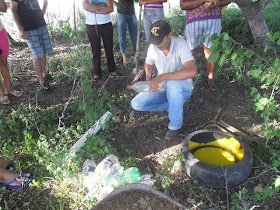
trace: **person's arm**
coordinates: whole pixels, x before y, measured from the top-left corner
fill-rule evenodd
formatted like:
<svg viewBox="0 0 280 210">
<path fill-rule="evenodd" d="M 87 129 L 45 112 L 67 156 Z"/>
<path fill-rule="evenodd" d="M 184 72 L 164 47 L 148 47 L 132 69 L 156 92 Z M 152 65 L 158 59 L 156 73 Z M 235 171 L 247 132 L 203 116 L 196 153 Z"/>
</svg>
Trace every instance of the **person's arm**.
<svg viewBox="0 0 280 210">
<path fill-rule="evenodd" d="M 7 6 L 5 2 L 3 1 L 5 0 L 0 0 L 0 11 L 2 12 L 6 12 L 7 10 Z"/>
<path fill-rule="evenodd" d="M 145 62 L 145 67 L 144 65 L 146 77 L 146 81 L 149 81 L 151 79 L 153 68 L 153 66 L 146 63 Z"/>
<path fill-rule="evenodd" d="M 45 15 L 48 4 L 48 0 L 44 0 L 43 5 L 42 11 L 43 15 Z"/>
<path fill-rule="evenodd" d="M 82 5 L 85 10 L 93 13 L 105 14 L 109 14 L 109 13 L 113 12 L 113 5 L 111 0 L 106 0 L 106 5 L 98 5 L 90 4 L 88 0 L 82 0 Z"/>
<path fill-rule="evenodd" d="M 150 4 L 158 4 L 163 3 L 168 1 L 166 0 L 139 0 L 139 4 L 141 5 Z"/>
<path fill-rule="evenodd" d="M 208 1 L 209 0 L 180 0 L 180 6 L 182 10 L 191 10 L 196 8 Z"/>
<path fill-rule="evenodd" d="M 183 80 L 195 77 L 197 76 L 197 69 L 194 60 L 190 60 L 183 64 L 183 68 L 175 72 L 172 72 L 159 75 L 159 76 L 152 80 L 148 88 L 154 92 L 158 92 L 158 88 L 159 84 L 165 80 Z"/>
<path fill-rule="evenodd" d="M 96 5 L 92 4 L 87 0 L 82 0 L 82 3 L 83 9 L 89 12 L 95 13 L 95 12 L 100 10 L 106 7 L 105 5 Z"/>
<path fill-rule="evenodd" d="M 218 6 L 222 7 L 227 5 L 231 3 L 233 1 L 231 0 L 220 0 Z"/>
<path fill-rule="evenodd" d="M 28 39 L 28 36 L 26 32 L 21 24 L 21 23 L 19 19 L 17 9 L 18 11 L 18 3 L 14 1 L 10 1 L 12 2 L 10 4 L 13 18 L 20 32 L 22 38 L 24 39 Z"/>
</svg>

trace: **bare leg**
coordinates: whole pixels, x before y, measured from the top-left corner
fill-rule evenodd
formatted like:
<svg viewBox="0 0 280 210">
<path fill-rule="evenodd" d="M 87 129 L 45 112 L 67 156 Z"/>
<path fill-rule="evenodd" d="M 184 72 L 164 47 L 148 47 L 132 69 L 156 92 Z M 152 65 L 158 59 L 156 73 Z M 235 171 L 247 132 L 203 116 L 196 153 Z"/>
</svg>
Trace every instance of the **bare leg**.
<svg viewBox="0 0 280 210">
<path fill-rule="evenodd" d="M 0 168 L 6 168 L 10 162 L 10 160 L 5 160 L 4 158 L 0 158 Z"/>
<path fill-rule="evenodd" d="M 10 77 L 8 66 L 7 63 L 7 56 L 0 56 L 0 61 L 1 73 L 4 80 L 5 93 L 6 95 L 10 94 L 15 96 L 17 97 L 19 97 L 23 94 L 19 91 L 14 91 L 12 87 L 11 88 Z M 1 91 L 0 94 L 2 97 Z M 1 90 L 2 92 L 2 87 Z"/>
<path fill-rule="evenodd" d="M 197 61 L 198 55 L 200 50 L 200 46 L 198 46 L 198 47 L 192 50 L 191 49 L 192 54 L 194 57 L 195 61 Z"/>
<path fill-rule="evenodd" d="M 41 60 L 42 70 L 42 74 L 43 78 L 45 78 L 47 74 L 46 69 L 46 56 L 45 53 Z"/>
<path fill-rule="evenodd" d="M 122 53 L 123 63 L 126 68 L 128 64 L 126 54 L 124 53 Z"/>
<path fill-rule="evenodd" d="M 3 77 L 4 81 L 4 85 L 7 92 L 11 92 L 12 90 L 10 82 L 10 78 L 9 71 L 7 64 L 7 56 L 0 56 L 0 61 L 1 73 Z"/>
<path fill-rule="evenodd" d="M 208 60 L 211 54 L 212 54 L 206 46 L 204 46 L 205 61 L 206 67 L 208 74 L 208 81 L 209 87 L 212 91 L 216 91 L 217 89 L 217 87 L 214 82 L 214 73 L 215 65 L 214 61 L 213 61 L 209 63 L 208 64 Z"/>
<path fill-rule="evenodd" d="M 33 59 L 33 63 L 34 69 L 38 78 L 40 84 L 44 84 L 43 70 L 43 66 L 42 63 L 43 57 L 41 58 Z"/>
</svg>

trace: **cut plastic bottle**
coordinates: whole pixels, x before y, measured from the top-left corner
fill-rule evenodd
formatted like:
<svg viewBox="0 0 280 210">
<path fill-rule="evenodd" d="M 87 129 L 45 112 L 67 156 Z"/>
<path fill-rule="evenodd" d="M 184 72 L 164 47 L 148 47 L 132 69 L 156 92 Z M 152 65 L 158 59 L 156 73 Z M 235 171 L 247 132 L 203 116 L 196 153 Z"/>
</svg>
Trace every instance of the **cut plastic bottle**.
<svg viewBox="0 0 280 210">
<path fill-rule="evenodd" d="M 139 93 L 142 92 L 151 92 L 153 91 L 149 90 L 150 81 L 139 81 L 137 82 L 131 86 L 127 86 L 128 89 L 130 89 L 134 90 Z M 159 84 L 158 91 L 158 92 L 162 92 L 165 91 L 166 83 L 168 81 L 163 81 L 163 82 Z"/>
</svg>

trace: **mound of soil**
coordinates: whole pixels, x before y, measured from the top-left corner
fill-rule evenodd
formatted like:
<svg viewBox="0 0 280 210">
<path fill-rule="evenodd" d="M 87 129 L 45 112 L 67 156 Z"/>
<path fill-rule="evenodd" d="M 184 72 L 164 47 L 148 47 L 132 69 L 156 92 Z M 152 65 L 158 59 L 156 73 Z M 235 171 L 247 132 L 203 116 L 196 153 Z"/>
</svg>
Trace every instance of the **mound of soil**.
<svg viewBox="0 0 280 210">
<path fill-rule="evenodd" d="M 119 188 L 110 194 L 102 201 L 94 207 L 94 210 L 128 210 L 126 209 L 133 210 L 147 210 L 147 209 L 151 210 L 155 209 L 168 210 L 182 210 L 186 208 L 174 200 L 168 197 L 162 193 L 149 187 L 142 184 L 129 184 L 131 185 L 126 185 Z"/>
</svg>

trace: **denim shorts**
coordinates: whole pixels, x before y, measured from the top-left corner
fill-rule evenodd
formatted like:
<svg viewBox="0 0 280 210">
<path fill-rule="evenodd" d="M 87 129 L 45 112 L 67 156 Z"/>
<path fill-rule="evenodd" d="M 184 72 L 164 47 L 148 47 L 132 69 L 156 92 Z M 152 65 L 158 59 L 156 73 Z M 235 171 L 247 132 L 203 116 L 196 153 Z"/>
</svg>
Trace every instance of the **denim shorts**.
<svg viewBox="0 0 280 210">
<path fill-rule="evenodd" d="M 210 48 L 212 43 L 211 44 L 210 37 L 215 33 L 219 36 L 221 32 L 221 19 L 207 19 L 209 20 L 205 20 L 195 21 L 190 23 L 186 25 L 185 31 L 185 35 L 186 39 L 189 44 L 191 50 L 195 49 L 196 48 L 201 45 L 202 40 L 202 36 L 206 35 L 207 36 L 202 44 L 208 48 Z"/>
<path fill-rule="evenodd" d="M 9 54 L 9 45 L 7 33 L 5 29 L 2 29 L 0 32 L 0 48 L 2 51 L 1 57 L 2 56 L 8 56 Z"/>
<path fill-rule="evenodd" d="M 35 59 L 40 58 L 44 56 L 44 54 L 51 53 L 52 51 L 52 47 L 51 42 L 47 28 L 47 26 L 44 26 L 40 28 L 39 29 L 27 31 L 28 37 L 27 43 L 33 55 L 34 60 Z"/>
</svg>

